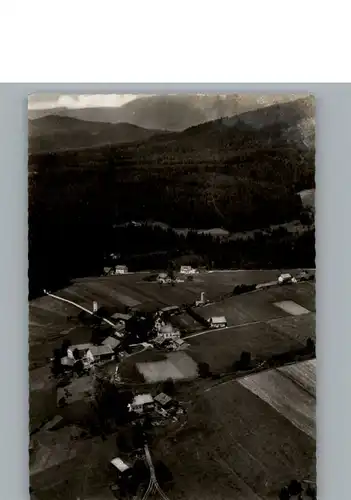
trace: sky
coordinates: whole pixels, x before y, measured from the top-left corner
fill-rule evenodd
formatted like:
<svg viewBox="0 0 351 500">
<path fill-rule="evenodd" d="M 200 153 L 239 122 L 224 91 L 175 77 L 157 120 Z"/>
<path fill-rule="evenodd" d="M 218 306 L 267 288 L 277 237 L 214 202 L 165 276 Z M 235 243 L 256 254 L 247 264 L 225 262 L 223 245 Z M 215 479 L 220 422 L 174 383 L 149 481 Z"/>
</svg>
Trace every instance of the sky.
<svg viewBox="0 0 351 500">
<path fill-rule="evenodd" d="M 28 97 L 28 109 L 49 109 L 59 107 L 77 108 L 92 107 L 118 107 L 138 97 L 146 96 L 146 94 L 72 94 L 46 93 L 36 93 L 38 94 L 33 94 Z"/>
</svg>

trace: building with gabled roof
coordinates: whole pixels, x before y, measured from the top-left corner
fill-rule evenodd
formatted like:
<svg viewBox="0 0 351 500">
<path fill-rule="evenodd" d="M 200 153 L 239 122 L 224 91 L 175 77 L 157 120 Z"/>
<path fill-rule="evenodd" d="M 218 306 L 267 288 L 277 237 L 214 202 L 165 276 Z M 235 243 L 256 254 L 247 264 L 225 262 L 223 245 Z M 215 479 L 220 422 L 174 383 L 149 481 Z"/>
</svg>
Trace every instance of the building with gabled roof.
<svg viewBox="0 0 351 500">
<path fill-rule="evenodd" d="M 109 361 L 114 359 L 114 352 L 110 345 L 101 345 L 99 346 L 91 346 L 86 355 L 89 361 L 93 363 L 97 363 L 105 361 Z"/>
<path fill-rule="evenodd" d="M 164 408 L 170 406 L 170 405 L 172 402 L 172 398 L 166 394 L 162 392 L 163 393 L 159 393 L 154 399 L 157 404 Z"/>
<path fill-rule="evenodd" d="M 134 397 L 134 398 L 132 402 L 129 406 L 129 410 L 138 413 L 143 413 L 154 409 L 154 400 L 151 394 L 139 394 Z"/>
<path fill-rule="evenodd" d="M 216 316 L 218 317 L 213 317 L 209 318 L 208 322 L 212 328 L 222 328 L 227 327 L 227 321 L 225 317 L 226 316 Z"/>
</svg>

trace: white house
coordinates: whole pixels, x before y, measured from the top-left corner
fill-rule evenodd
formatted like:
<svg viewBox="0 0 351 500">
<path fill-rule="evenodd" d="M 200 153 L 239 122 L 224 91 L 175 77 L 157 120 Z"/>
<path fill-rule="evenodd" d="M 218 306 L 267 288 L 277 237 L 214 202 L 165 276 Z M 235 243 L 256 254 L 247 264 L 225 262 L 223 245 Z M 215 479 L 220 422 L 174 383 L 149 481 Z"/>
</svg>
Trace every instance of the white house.
<svg viewBox="0 0 351 500">
<path fill-rule="evenodd" d="M 126 265 L 117 265 L 114 270 L 114 273 L 117 274 L 126 274 L 128 273 L 128 269 Z"/>
<path fill-rule="evenodd" d="M 209 318 L 208 322 L 209 322 L 211 328 L 222 328 L 227 327 L 227 321 L 225 317 L 223 316 L 219 316 L 217 317 L 213 317 Z"/>
<path fill-rule="evenodd" d="M 296 283 L 297 281 L 291 274 L 287 273 L 282 273 L 278 278 L 278 282 L 279 284 L 288 283 Z"/>
<path fill-rule="evenodd" d="M 148 411 L 152 411 L 154 408 L 154 402 L 153 398 L 151 394 L 140 394 L 135 396 L 131 404 L 129 404 L 129 411 L 132 411 L 140 414 Z"/>
<path fill-rule="evenodd" d="M 180 338 L 180 331 L 176 329 L 170 324 L 166 324 L 162 326 L 161 326 L 158 332 L 158 338 L 164 340 L 175 340 Z"/>
<path fill-rule="evenodd" d="M 196 269 L 195 269 L 190 266 L 189 266 L 184 265 L 180 267 L 180 273 L 183 274 L 194 274 L 196 273 Z"/>
<path fill-rule="evenodd" d="M 114 359 L 114 352 L 110 345 L 102 345 L 100 346 L 91 346 L 88 351 L 87 350 L 86 356 L 89 362 L 93 363 L 97 363 L 105 361 L 109 361 Z"/>
</svg>

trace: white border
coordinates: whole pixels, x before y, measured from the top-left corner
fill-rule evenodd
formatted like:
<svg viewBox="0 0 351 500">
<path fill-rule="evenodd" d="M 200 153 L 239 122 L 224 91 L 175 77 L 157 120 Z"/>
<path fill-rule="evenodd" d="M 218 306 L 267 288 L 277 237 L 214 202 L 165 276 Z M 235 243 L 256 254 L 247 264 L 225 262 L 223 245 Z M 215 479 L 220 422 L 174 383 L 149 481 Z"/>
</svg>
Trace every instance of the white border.
<svg viewBox="0 0 351 500">
<path fill-rule="evenodd" d="M 123 4 L 114 0 L 100 0 L 97 4 L 79 0 L 62 0 L 56 4 L 42 0 L 15 0 L 2 6 L 0 26 L 0 45 L 2 49 L 0 71 L 0 82 L 50 82 L 63 83 L 68 81 L 83 82 L 186 82 L 190 83 L 205 82 L 287 82 L 296 83 L 306 81 L 323 82 L 346 82 L 350 80 L 348 20 L 347 3 L 339 0 L 324 2 L 298 0 L 288 3 L 277 0 L 253 0 L 245 2 L 222 0 L 207 4 L 201 0 L 179 0 L 173 4 L 160 0 L 129 0 Z"/>
</svg>

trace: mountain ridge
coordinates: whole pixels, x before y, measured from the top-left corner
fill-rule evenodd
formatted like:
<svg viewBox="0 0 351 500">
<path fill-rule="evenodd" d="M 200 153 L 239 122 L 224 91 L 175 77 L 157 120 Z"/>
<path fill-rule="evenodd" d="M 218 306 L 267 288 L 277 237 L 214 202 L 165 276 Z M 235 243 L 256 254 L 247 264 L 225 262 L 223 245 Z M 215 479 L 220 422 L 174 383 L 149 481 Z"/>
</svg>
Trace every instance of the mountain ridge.
<svg viewBox="0 0 351 500">
<path fill-rule="evenodd" d="M 51 114 L 76 118 L 88 121 L 111 123 L 127 122 L 145 128 L 161 130 L 180 131 L 198 124 L 228 116 L 234 116 L 248 111 L 252 111 L 278 103 L 290 101 L 309 94 L 270 94 L 264 95 L 258 94 L 235 93 L 231 94 L 172 94 L 144 97 L 140 97 L 119 107 L 61 108 L 42 110 L 35 110 L 29 109 L 28 116 L 30 120 Z"/>
<path fill-rule="evenodd" d="M 57 115 L 47 115 L 29 121 L 28 127 L 29 145 L 29 150 L 30 154 L 62 151 L 72 149 L 78 149 L 96 147 L 107 145 L 115 145 L 148 139 L 161 131 L 146 129 L 133 124 L 125 123 L 112 124 L 101 122 L 84 121 L 76 118 Z"/>
</svg>

